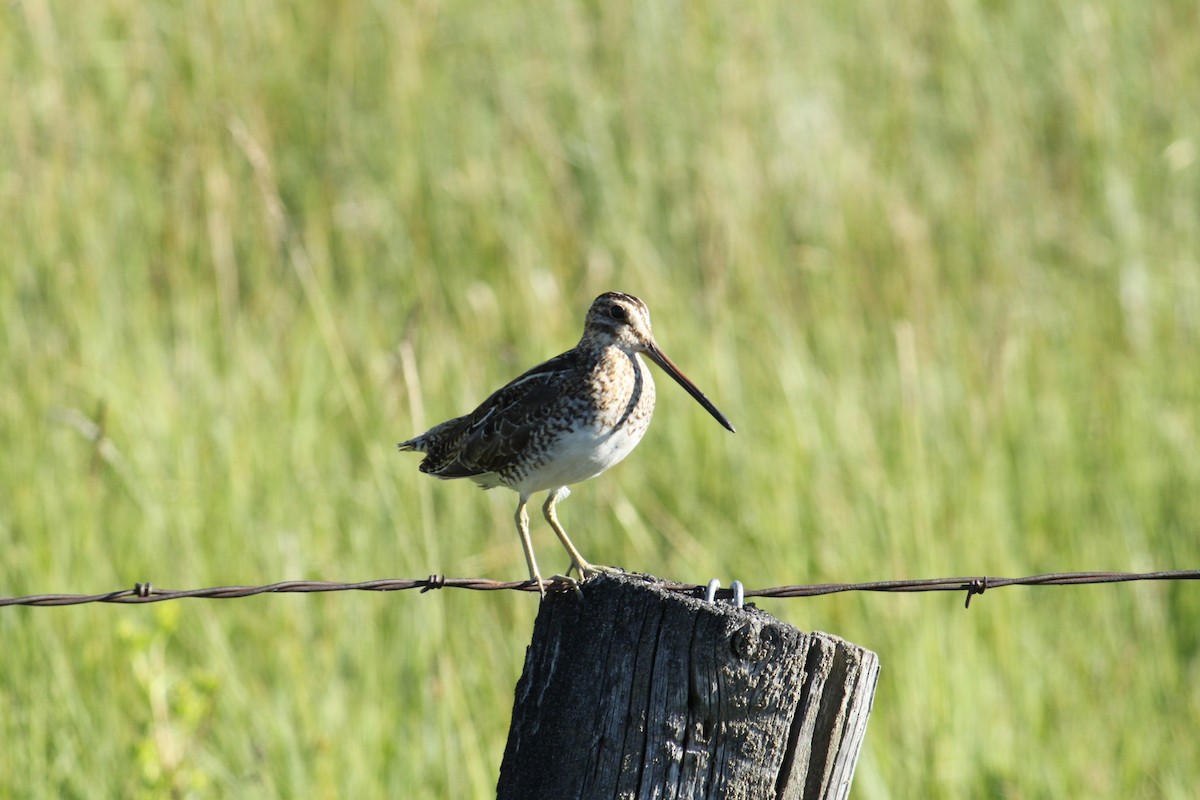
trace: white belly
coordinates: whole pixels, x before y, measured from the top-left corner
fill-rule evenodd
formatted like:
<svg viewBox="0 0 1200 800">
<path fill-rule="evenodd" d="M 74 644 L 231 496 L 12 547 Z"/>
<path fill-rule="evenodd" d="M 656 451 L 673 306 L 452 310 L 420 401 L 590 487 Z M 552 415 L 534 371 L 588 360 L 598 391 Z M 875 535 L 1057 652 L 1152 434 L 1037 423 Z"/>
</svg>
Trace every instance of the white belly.
<svg viewBox="0 0 1200 800">
<path fill-rule="evenodd" d="M 567 486 L 587 480 L 600 474 L 625 458 L 640 441 L 646 429 L 645 425 L 622 425 L 615 428 L 589 426 L 561 434 L 544 458 L 510 487 L 521 493 L 526 494 Z"/>
</svg>

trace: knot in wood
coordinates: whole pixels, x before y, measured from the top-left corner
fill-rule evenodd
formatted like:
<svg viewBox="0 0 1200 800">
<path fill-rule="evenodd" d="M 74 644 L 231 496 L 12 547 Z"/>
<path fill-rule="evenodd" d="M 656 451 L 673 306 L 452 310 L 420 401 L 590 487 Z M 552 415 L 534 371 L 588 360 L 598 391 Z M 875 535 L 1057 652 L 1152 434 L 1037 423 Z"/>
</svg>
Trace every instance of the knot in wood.
<svg viewBox="0 0 1200 800">
<path fill-rule="evenodd" d="M 759 628 L 752 624 L 746 624 L 733 633 L 730 639 L 730 646 L 732 654 L 738 659 L 744 662 L 756 662 L 770 659 L 776 650 L 778 643 L 778 634 L 770 625 Z"/>
</svg>

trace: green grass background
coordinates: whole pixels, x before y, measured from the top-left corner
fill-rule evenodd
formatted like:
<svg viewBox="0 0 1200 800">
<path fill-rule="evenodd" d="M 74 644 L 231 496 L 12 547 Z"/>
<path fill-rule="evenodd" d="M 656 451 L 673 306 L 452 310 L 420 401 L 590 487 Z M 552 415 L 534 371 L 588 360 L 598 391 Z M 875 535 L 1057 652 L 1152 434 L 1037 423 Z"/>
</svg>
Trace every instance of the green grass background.
<svg viewBox="0 0 1200 800">
<path fill-rule="evenodd" d="M 641 295 L 653 310 L 659 342 L 739 427 L 731 436 L 664 378 L 655 422 L 633 458 L 575 492 L 561 516 L 587 558 L 685 581 L 739 578 L 751 585 L 1093 569 L 1141 570 L 1200 567 L 1200 12 L 1194 2 L 600 3 L 281 3 L 22 0 L 0 11 L 0 594 L 108 591 L 148 580 L 165 589 L 286 579 L 526 575 L 511 519 L 516 496 L 427 479 L 393 443 L 472 406 L 519 371 L 574 344 L 589 300 L 609 288 Z M 0 610 L 0 797 L 484 797 L 492 795 L 536 597 L 450 591 Z M 831 631 L 879 652 L 884 669 L 854 789 L 858 798 L 1192 797 L 1200 778 L 1200 586 L 1180 584 L 996 590 L 962 610 L 962 595 L 853 595 L 760 604 L 800 628 Z M 540 518 L 533 530 L 544 568 L 567 564 Z"/>
</svg>

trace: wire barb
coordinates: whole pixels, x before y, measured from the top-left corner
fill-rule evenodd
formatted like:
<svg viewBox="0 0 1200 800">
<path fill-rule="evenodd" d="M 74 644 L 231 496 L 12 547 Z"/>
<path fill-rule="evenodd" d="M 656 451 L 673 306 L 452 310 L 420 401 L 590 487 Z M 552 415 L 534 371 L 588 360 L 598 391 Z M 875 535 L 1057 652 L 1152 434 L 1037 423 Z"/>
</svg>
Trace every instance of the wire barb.
<svg viewBox="0 0 1200 800">
<path fill-rule="evenodd" d="M 969 609 L 971 601 L 973 595 L 982 595 L 988 587 L 988 577 L 984 576 L 980 578 L 974 579 L 967 585 L 966 590 L 967 594 L 965 600 L 964 608 Z"/>
</svg>

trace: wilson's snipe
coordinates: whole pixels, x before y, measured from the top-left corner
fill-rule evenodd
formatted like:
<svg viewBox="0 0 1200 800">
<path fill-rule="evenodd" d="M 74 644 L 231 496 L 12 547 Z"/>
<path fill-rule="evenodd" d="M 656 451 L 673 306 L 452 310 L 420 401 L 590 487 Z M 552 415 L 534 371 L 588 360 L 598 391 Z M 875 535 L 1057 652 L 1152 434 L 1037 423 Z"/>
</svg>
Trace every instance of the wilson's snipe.
<svg viewBox="0 0 1200 800">
<path fill-rule="evenodd" d="M 529 533 L 527 502 L 534 492 L 549 491 L 542 512 L 569 554 L 574 568 L 583 580 L 605 569 L 588 563 L 571 542 L 555 514 L 555 504 L 569 494 L 568 486 L 597 476 L 626 457 L 640 441 L 649 424 L 655 403 L 655 386 L 649 369 L 639 354 L 644 353 L 674 379 L 730 432 L 735 430 L 728 420 L 666 356 L 652 337 L 649 310 L 639 298 L 611 291 L 598 297 L 590 307 L 578 346 L 529 370 L 491 395 L 472 413 L 442 423 L 398 446 L 400 450 L 426 453 L 419 470 L 443 479 L 468 477 L 485 489 L 503 485 L 519 493 L 516 521 L 531 579 L 544 592 Z"/>
</svg>

